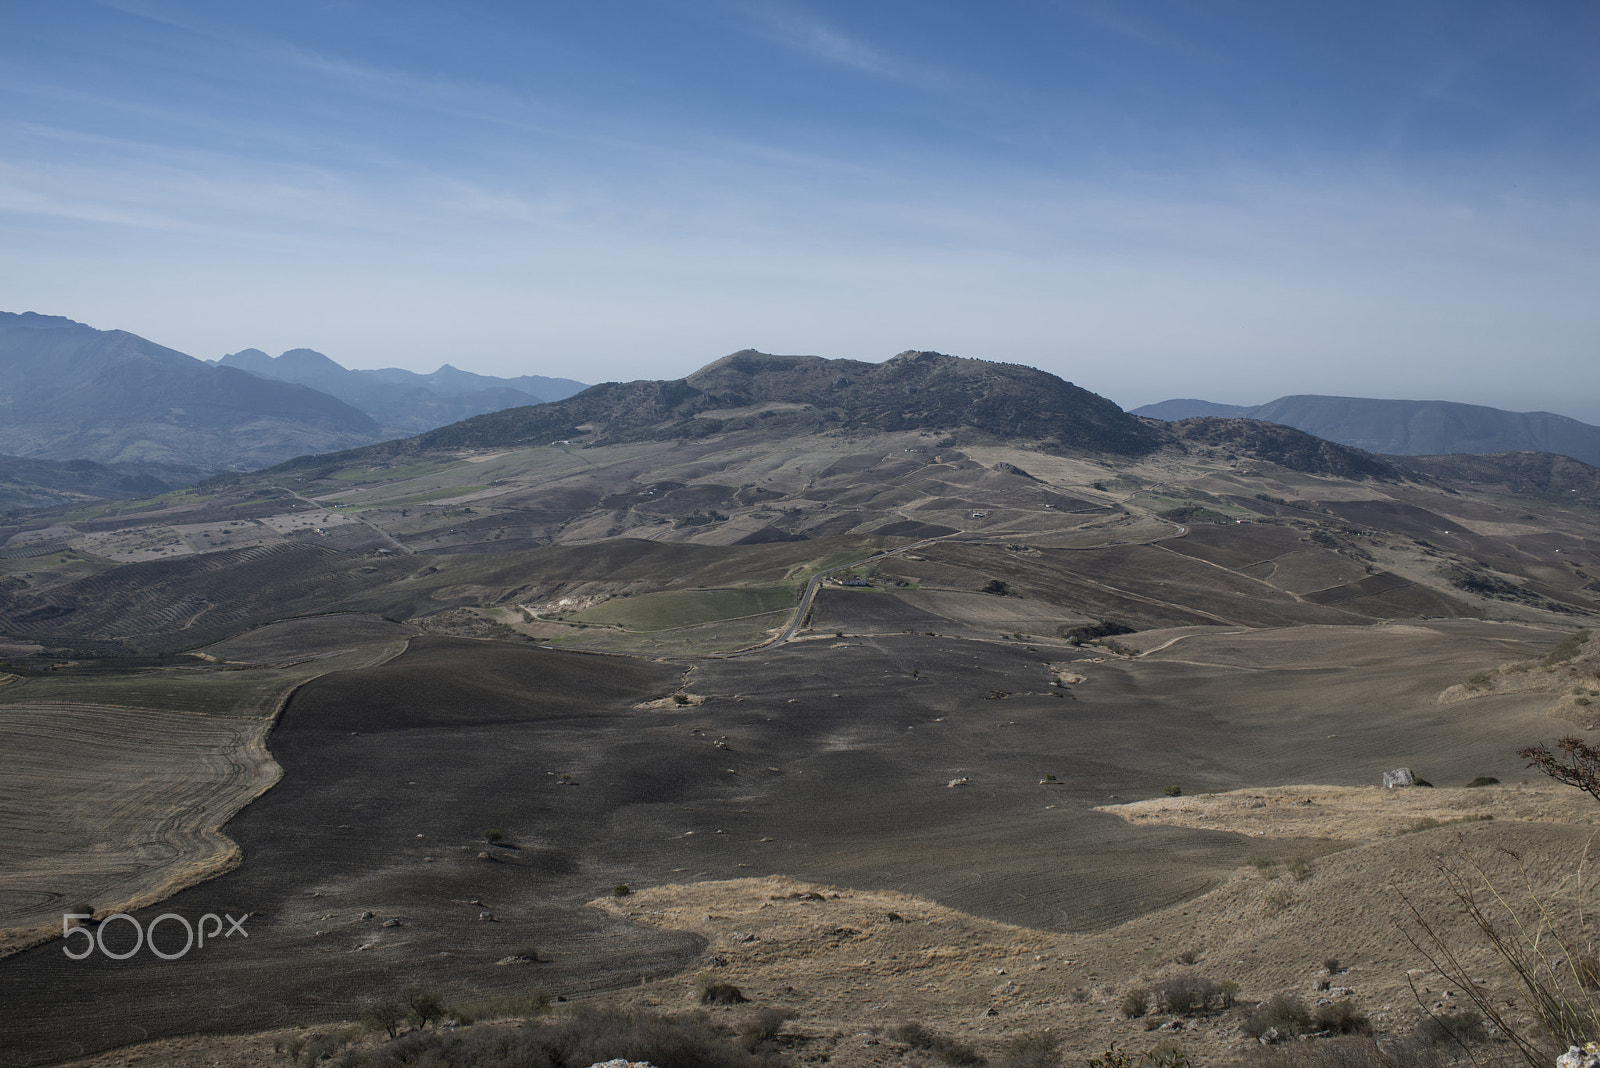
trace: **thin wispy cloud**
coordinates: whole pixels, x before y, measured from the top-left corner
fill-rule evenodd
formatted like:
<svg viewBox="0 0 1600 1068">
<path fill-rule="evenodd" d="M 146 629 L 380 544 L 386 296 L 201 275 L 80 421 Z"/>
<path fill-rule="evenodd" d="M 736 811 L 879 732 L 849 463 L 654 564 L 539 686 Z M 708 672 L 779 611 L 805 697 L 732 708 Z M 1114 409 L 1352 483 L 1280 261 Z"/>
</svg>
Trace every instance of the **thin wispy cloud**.
<svg viewBox="0 0 1600 1068">
<path fill-rule="evenodd" d="M 797 53 L 881 79 L 921 88 L 944 88 L 950 80 L 936 69 L 907 60 L 847 32 L 800 5 L 786 0 L 753 0 L 736 5 L 736 12 L 756 33 Z"/>
<path fill-rule="evenodd" d="M 601 6 L 552 6 L 533 19 L 514 5 L 418 0 L 232 8 L 188 0 L 107 0 L 98 17 L 75 20 L 29 5 L 1 45 L 0 285 L 19 305 L 133 330 L 197 354 L 309 344 L 354 364 L 560 372 L 526 363 L 534 352 L 583 359 L 588 377 L 670 377 L 741 346 L 880 359 L 910 345 L 1045 365 L 1129 404 L 1197 390 L 1207 374 L 1227 401 L 1246 383 L 1273 379 L 1269 392 L 1357 392 L 1360 374 L 1449 381 L 1465 401 L 1502 390 L 1505 353 L 1515 352 L 1529 382 L 1560 380 L 1600 335 L 1600 225 L 1595 74 L 1570 45 L 1590 23 L 1552 14 L 1506 34 L 1475 4 L 1440 29 L 1408 4 L 1363 15 L 1262 5 L 1245 16 L 1182 0 L 1158 0 L 1134 13 L 1092 1 L 993 8 L 944 1 L 855 6 L 836 0 L 655 0 L 630 6 L 626 22 Z M 1570 406 L 1572 390 L 1529 407 Z"/>
</svg>

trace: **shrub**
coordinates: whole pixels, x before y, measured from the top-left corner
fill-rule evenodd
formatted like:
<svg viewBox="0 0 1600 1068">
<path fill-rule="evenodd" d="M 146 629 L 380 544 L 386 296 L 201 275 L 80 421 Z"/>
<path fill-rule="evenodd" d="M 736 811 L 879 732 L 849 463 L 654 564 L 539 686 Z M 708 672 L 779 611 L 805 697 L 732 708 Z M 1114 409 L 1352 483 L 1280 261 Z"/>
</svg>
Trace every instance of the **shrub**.
<svg viewBox="0 0 1600 1068">
<path fill-rule="evenodd" d="M 774 1039 L 778 1036 L 784 1023 L 795 1016 L 795 1012 L 772 1007 L 761 1007 L 746 1022 L 740 1033 L 748 1048 L 753 1049 L 756 1044 Z"/>
<path fill-rule="evenodd" d="M 702 1004 L 711 1005 L 731 1005 L 747 1003 L 749 1000 L 737 986 L 717 979 L 707 973 L 698 977 L 699 999 Z"/>
<path fill-rule="evenodd" d="M 1230 981 L 1216 982 L 1191 972 L 1174 975 L 1161 982 L 1155 989 L 1156 1002 L 1161 1010 L 1179 1015 L 1192 1015 L 1214 1010 L 1223 1010 L 1231 1007 L 1238 986 Z"/>
<path fill-rule="evenodd" d="M 1192 1068 L 1187 1054 L 1174 1039 L 1166 1039 L 1146 1051 L 1141 1062 L 1149 1068 Z"/>
<path fill-rule="evenodd" d="M 394 1001 L 382 1000 L 368 1005 L 361 1014 L 361 1022 L 372 1031 L 384 1031 L 390 1039 L 395 1038 L 407 1015 L 406 1010 Z"/>
<path fill-rule="evenodd" d="M 629 885 L 624 883 L 619 883 L 614 886 L 612 890 L 613 896 L 619 898 L 631 895 L 633 891 Z"/>
<path fill-rule="evenodd" d="M 296 1037 L 287 1044 L 286 1049 L 292 1059 L 309 1068 L 330 1059 L 358 1038 L 362 1028 L 355 1027 L 324 1034 L 315 1033 Z M 346 1060 L 351 1055 L 347 1053 Z"/>
<path fill-rule="evenodd" d="M 905 1043 L 915 1049 L 927 1051 L 945 1064 L 959 1066 L 982 1065 L 987 1062 L 975 1050 L 956 1039 L 936 1032 L 916 1022 L 909 1022 L 890 1029 L 888 1033 L 891 1038 Z"/>
<path fill-rule="evenodd" d="M 1138 1058 L 1117 1049 L 1113 1042 L 1103 1055 L 1088 1061 L 1089 1068 L 1192 1068 L 1186 1052 L 1174 1044 L 1164 1043 L 1153 1048 Z"/>
<path fill-rule="evenodd" d="M 1243 1063 L 1250 1068 L 1442 1068 L 1443 1063 L 1437 1053 L 1390 1037 L 1385 1039 L 1385 1046 L 1382 1050 L 1371 1037 L 1336 1037 L 1314 1042 L 1297 1042 L 1284 1045 L 1257 1048 Z"/>
<path fill-rule="evenodd" d="M 681 706 L 685 706 L 690 703 L 690 699 L 688 695 L 681 693 L 676 693 L 672 695 L 672 699 L 675 704 Z"/>
<path fill-rule="evenodd" d="M 1150 993 L 1148 989 L 1141 987 L 1130 990 L 1124 995 L 1119 1007 L 1121 1013 L 1125 1018 L 1132 1019 L 1144 1016 L 1148 1010 Z"/>
<path fill-rule="evenodd" d="M 1518 755 L 1529 761 L 1527 767 L 1536 767 L 1555 780 L 1585 791 L 1600 801 L 1600 750 L 1571 735 L 1558 740 L 1555 747 L 1567 756 L 1565 762 L 1543 745 L 1520 749 Z"/>
<path fill-rule="evenodd" d="M 1182 790 L 1180 786 L 1175 784 L 1170 784 L 1163 786 L 1162 791 L 1164 796 L 1174 797 L 1182 795 Z"/>
<path fill-rule="evenodd" d="M 701 1012 L 671 1017 L 606 1009 L 580 1008 L 563 1018 L 533 1020 L 516 1026 L 490 1025 L 456 1029 L 450 1032 L 416 1031 L 369 1050 L 348 1052 L 340 1062 L 341 1068 L 398 1068 L 405 1065 L 434 1068 L 565 1068 L 617 1059 L 648 1063 L 659 1068 L 760 1068 L 778 1063 L 770 1054 L 750 1052 L 731 1031 Z"/>
<path fill-rule="evenodd" d="M 1303 881 L 1309 876 L 1311 869 L 1308 858 L 1301 856 L 1296 856 L 1285 862 L 1285 869 L 1295 881 Z"/>
<path fill-rule="evenodd" d="M 504 837 L 502 830 L 490 828 L 480 832 L 480 837 L 487 843 L 492 845 L 501 842 Z"/>
<path fill-rule="evenodd" d="M 1577 656 L 1591 635 L 1589 630 L 1579 630 L 1568 636 L 1559 643 L 1547 654 L 1540 661 L 1543 666 L 1554 666 L 1572 659 Z"/>
<path fill-rule="evenodd" d="M 1058 1050 L 1062 1038 L 1048 1032 L 1038 1032 L 1015 1037 L 1006 1043 L 995 1063 L 997 1068 L 1056 1068 L 1060 1063 Z"/>
<path fill-rule="evenodd" d="M 445 1008 L 440 999 L 430 991 L 419 987 L 408 990 L 405 995 L 405 1001 L 410 1019 L 419 1027 L 426 1027 L 443 1016 Z"/>
<path fill-rule="evenodd" d="M 1371 1032 L 1371 1025 L 1368 1017 L 1359 1011 L 1349 999 L 1318 1006 L 1314 1014 L 1314 1024 L 1317 1031 L 1331 1031 L 1338 1034 L 1366 1034 Z"/>
<path fill-rule="evenodd" d="M 1342 963 L 1337 957 L 1329 957 L 1324 960 L 1323 964 L 1326 971 L 1329 975 L 1336 975 L 1342 971 Z"/>
<path fill-rule="evenodd" d="M 1288 1037 L 1302 1033 L 1311 1025 L 1311 1015 L 1302 1001 L 1293 995 L 1279 994 L 1260 1004 L 1247 1016 L 1242 1026 L 1243 1032 L 1250 1037 L 1260 1039 L 1270 1031 L 1276 1031 L 1279 1036 Z"/>
<path fill-rule="evenodd" d="M 1280 884 L 1271 888 L 1263 900 L 1263 907 L 1267 915 L 1276 915 L 1284 911 L 1293 905 L 1295 898 L 1293 890 L 1286 886 Z"/>
<path fill-rule="evenodd" d="M 1057 633 L 1071 645 L 1078 646 L 1097 639 L 1133 633 L 1136 629 L 1117 621 L 1106 619 L 1094 623 L 1069 628 L 1061 627 Z"/>
<path fill-rule="evenodd" d="M 1434 1046 L 1446 1043 L 1461 1044 L 1481 1042 L 1487 1040 L 1488 1034 L 1480 1015 L 1476 1011 L 1466 1010 L 1460 1012 L 1431 1014 L 1418 1023 L 1417 1038 L 1425 1046 Z"/>
</svg>

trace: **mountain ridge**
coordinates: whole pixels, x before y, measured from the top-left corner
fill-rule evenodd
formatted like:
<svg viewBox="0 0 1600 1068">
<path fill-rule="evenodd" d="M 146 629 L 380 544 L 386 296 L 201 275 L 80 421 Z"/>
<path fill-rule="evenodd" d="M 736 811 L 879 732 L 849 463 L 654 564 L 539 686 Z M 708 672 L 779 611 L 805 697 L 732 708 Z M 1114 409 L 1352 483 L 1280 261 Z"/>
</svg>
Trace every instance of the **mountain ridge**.
<svg viewBox="0 0 1600 1068">
<path fill-rule="evenodd" d="M 1565 455 L 1591 465 L 1600 464 L 1600 427 L 1549 412 L 1512 412 L 1487 406 L 1435 400 L 1419 401 L 1313 395 L 1288 395 L 1256 406 L 1238 406 L 1194 399 L 1174 399 L 1132 409 L 1131 413 L 1170 422 L 1200 416 L 1226 416 L 1258 419 L 1290 426 L 1316 436 L 1378 454 L 1405 456 L 1541 452 Z"/>
<path fill-rule="evenodd" d="M 220 366 L 237 368 L 268 379 L 302 384 L 343 400 L 378 421 L 389 436 L 408 436 L 488 412 L 564 398 L 588 387 L 574 380 L 533 375 L 504 378 L 476 374 L 445 363 L 432 373 L 422 374 L 398 368 L 349 369 L 319 351 L 308 348 L 290 349 L 274 357 L 258 349 L 248 348 L 207 362 Z"/>
</svg>

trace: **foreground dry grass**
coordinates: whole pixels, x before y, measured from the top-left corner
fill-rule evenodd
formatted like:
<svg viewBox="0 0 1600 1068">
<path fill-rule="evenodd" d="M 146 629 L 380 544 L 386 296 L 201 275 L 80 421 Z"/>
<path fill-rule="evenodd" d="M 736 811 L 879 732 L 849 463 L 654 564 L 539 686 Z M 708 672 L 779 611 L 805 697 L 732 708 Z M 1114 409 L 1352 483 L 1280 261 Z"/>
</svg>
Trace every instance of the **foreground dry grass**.
<svg viewBox="0 0 1600 1068">
<path fill-rule="evenodd" d="M 702 974 L 739 987 L 752 1004 L 710 1010 L 735 1027 L 761 1005 L 794 1012 L 784 1030 L 798 1062 L 863 1067 L 922 1064 L 921 1055 L 889 1037 L 885 1028 L 914 1020 L 991 1054 L 1010 1036 L 1048 1030 L 1062 1038 L 1063 1064 L 1082 1063 L 1114 1043 L 1136 1054 L 1159 1043 L 1180 1045 L 1197 1064 L 1235 1064 L 1252 1045 L 1239 1031 L 1245 1007 L 1278 993 L 1297 994 L 1310 1004 L 1347 996 L 1383 1030 L 1407 1032 L 1426 1009 L 1448 1011 L 1471 1007 L 1407 940 L 1409 902 L 1454 940 L 1485 985 L 1498 986 L 1492 960 L 1461 922 L 1435 866 L 1477 857 L 1502 879 L 1514 875 L 1510 849 L 1535 876 L 1563 922 L 1582 922 L 1563 904 L 1593 896 L 1594 875 L 1577 878 L 1578 862 L 1600 829 L 1600 810 L 1575 791 L 1542 784 L 1430 790 L 1298 786 L 1143 801 L 1107 809 L 1133 822 L 1161 821 L 1260 836 L 1264 855 L 1211 891 L 1100 932 L 1052 933 L 980 919 L 913 895 L 829 886 L 776 877 L 658 886 L 595 900 L 593 906 L 639 923 L 701 934 L 708 942 Z M 82 1068 L 158 1063 L 176 1066 L 284 1064 L 273 1047 L 304 1029 L 241 1037 L 182 1038 L 75 1062 Z M 1186 971 L 1239 983 L 1239 1009 L 1210 1016 L 1125 1018 L 1119 1007 L 1126 991 Z M 700 1009 L 695 973 L 586 998 L 618 1007 L 670 1013 Z"/>
</svg>

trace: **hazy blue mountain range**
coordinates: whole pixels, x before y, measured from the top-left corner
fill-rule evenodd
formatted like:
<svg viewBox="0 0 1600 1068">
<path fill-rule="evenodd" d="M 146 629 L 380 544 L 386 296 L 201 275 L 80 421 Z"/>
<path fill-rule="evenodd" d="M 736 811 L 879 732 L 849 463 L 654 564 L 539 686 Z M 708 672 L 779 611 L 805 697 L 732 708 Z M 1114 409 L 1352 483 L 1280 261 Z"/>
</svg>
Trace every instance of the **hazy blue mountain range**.
<svg viewBox="0 0 1600 1068">
<path fill-rule="evenodd" d="M 190 465 L 212 469 L 262 467 L 300 454 L 352 447 L 382 438 L 374 419 L 338 399 L 305 386 L 265 379 L 235 368 L 215 366 L 124 331 L 96 329 L 59 316 L 0 312 L 0 453 L 25 458 Z"/>
<path fill-rule="evenodd" d="M 289 350 L 275 358 L 254 347 L 223 356 L 213 363 L 244 370 L 263 377 L 309 386 L 344 401 L 375 419 L 389 436 L 408 436 L 488 412 L 566 398 L 588 387 L 570 379 L 533 375 L 505 378 L 475 374 L 446 364 L 428 375 L 397 368 L 350 370 L 320 352 L 304 348 Z"/>
<path fill-rule="evenodd" d="M 199 468 L 155 463 L 123 463 L 108 465 L 82 459 L 64 461 L 36 459 L 0 455 L 0 512 L 22 512 L 39 510 L 86 501 L 151 496 L 200 481 L 208 472 Z"/>
<path fill-rule="evenodd" d="M 1230 405 L 1192 399 L 1169 400 L 1133 409 L 1131 413 L 1169 421 L 1205 416 L 1247 418 L 1284 424 L 1322 438 L 1376 453 L 1407 456 L 1539 452 L 1559 454 L 1600 466 L 1600 427 L 1548 412 L 1516 413 L 1484 406 L 1451 402 L 1394 400 L 1307 395 L 1285 396 L 1258 406 Z"/>
</svg>

